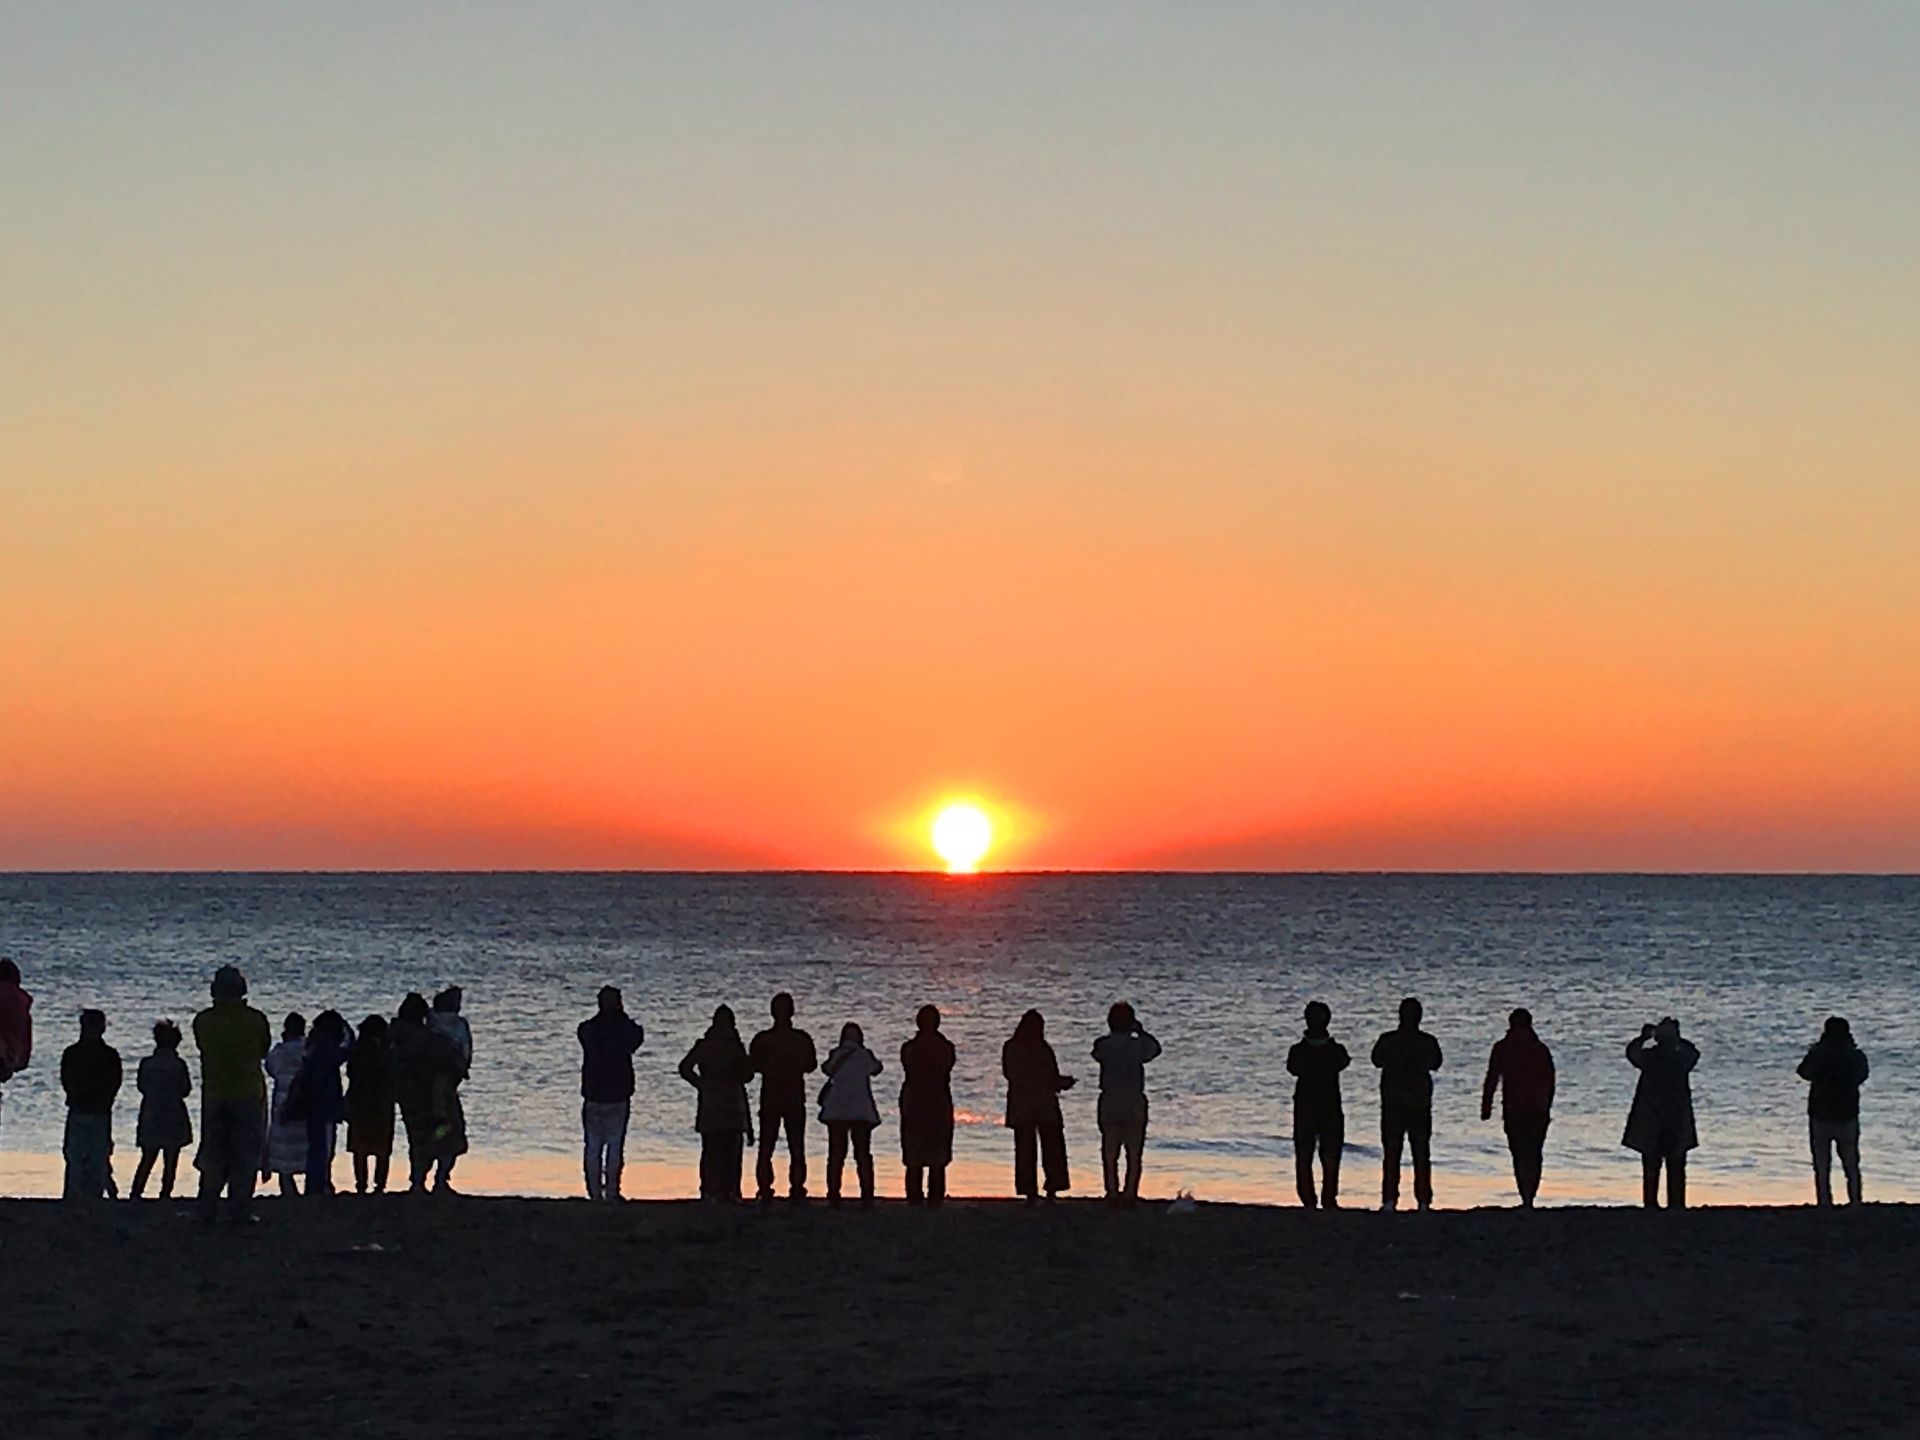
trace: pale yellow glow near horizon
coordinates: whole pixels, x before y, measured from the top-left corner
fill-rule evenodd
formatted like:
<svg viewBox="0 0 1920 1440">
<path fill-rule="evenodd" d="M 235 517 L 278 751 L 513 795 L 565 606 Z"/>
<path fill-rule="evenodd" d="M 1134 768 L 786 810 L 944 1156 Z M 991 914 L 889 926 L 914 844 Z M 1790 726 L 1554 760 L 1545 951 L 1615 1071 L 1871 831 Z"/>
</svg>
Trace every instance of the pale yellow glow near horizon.
<svg viewBox="0 0 1920 1440">
<path fill-rule="evenodd" d="M 990 849 L 993 841 L 993 823 L 982 809 L 972 804 L 950 804 L 942 809 L 936 817 L 931 828 L 931 842 L 935 851 L 946 864 L 950 874 L 972 874 Z"/>
</svg>

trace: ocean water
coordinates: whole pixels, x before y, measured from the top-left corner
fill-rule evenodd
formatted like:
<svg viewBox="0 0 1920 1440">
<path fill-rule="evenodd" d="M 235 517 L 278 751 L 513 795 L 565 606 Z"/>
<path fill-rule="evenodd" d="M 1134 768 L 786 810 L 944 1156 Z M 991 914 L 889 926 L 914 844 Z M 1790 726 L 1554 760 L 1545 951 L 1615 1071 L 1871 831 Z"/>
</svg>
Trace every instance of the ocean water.
<svg viewBox="0 0 1920 1440">
<path fill-rule="evenodd" d="M 628 1149 L 628 1194 L 683 1197 L 696 1191 L 692 1093 L 674 1069 L 718 1002 L 733 1004 L 750 1034 L 775 989 L 790 990 L 823 1055 L 845 1020 L 857 1020 L 889 1070 L 875 1085 L 887 1120 L 876 1137 L 883 1194 L 898 1194 L 896 1059 L 919 1004 L 939 1004 L 958 1050 L 955 1191 L 1000 1196 L 1012 1188 L 998 1050 L 1024 1008 L 1041 1008 L 1061 1063 L 1083 1083 L 1065 1097 L 1075 1192 L 1100 1190 L 1092 1045 L 1112 999 L 1130 998 L 1166 1052 L 1152 1068 L 1147 1193 L 1291 1204 L 1290 1083 L 1283 1064 L 1308 999 L 1325 999 L 1356 1062 L 1345 1083 L 1349 1142 L 1342 1187 L 1350 1204 L 1378 1203 L 1376 1076 L 1365 1056 L 1404 994 L 1420 995 L 1447 1058 L 1436 1091 L 1436 1187 L 1442 1207 L 1513 1201 L 1500 1126 L 1477 1117 L 1486 1056 L 1514 1005 L 1529 1006 L 1560 1067 L 1543 1200 L 1549 1203 L 1636 1203 L 1638 1159 L 1618 1144 L 1635 1079 L 1622 1051 L 1642 1023 L 1673 1013 L 1703 1052 L 1694 1087 L 1702 1144 L 1692 1160 L 1692 1193 L 1699 1203 L 1797 1203 L 1810 1197 L 1802 1084 L 1793 1069 L 1829 1012 L 1847 1015 L 1874 1068 L 1862 1105 L 1868 1198 L 1920 1200 L 1920 1020 L 1920 878 L 994 875 L 0 875 L 0 953 L 15 956 L 36 999 L 36 1062 L 5 1087 L 0 1193 L 55 1194 L 62 1115 L 57 1063 L 82 1007 L 102 1007 L 130 1074 L 117 1121 L 119 1176 L 130 1175 L 135 1110 L 130 1076 L 157 1016 L 191 1017 L 217 964 L 240 963 L 262 1010 L 391 1014 L 404 992 L 461 983 L 477 1049 L 466 1105 L 475 1150 L 455 1177 L 476 1191 L 580 1194 L 577 1026 L 603 983 L 619 984 L 646 1033 Z M 820 1193 L 824 1130 L 814 1129 L 812 1190 Z"/>
</svg>

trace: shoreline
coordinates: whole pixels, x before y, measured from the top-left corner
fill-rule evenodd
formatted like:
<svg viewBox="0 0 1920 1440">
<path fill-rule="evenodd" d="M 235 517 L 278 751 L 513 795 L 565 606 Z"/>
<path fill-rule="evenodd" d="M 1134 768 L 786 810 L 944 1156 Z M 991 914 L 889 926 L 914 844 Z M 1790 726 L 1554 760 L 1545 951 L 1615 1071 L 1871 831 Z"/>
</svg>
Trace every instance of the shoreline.
<svg viewBox="0 0 1920 1440">
<path fill-rule="evenodd" d="M 199 1226 L 188 1203 L 106 1206 L 0 1200 L 0 1266 L 13 1302 L 0 1314 L 1 1440 L 30 1436 L 251 1434 L 303 1416 L 351 1435 L 874 1434 L 1384 1434 L 1601 1436 L 1652 1423 L 1710 1435 L 1896 1434 L 1909 1427 L 1920 1369 L 1911 1341 L 1920 1282 L 1920 1207 L 1892 1204 L 1829 1211 L 1719 1207 L 1650 1215 L 1630 1207 L 1328 1214 L 1208 1203 L 1181 1214 L 1153 1202 L 1127 1213 L 1072 1199 L 1031 1211 L 1012 1201 L 956 1201 L 941 1211 L 741 1205 L 394 1196 L 320 1204 L 263 1198 L 257 1227 Z"/>
</svg>

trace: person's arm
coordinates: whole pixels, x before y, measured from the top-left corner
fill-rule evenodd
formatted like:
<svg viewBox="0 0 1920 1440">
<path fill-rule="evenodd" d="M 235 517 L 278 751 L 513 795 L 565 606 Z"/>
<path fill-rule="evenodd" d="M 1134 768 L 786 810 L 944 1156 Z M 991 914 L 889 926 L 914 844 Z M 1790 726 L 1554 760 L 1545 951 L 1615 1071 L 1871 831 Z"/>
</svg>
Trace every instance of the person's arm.
<svg viewBox="0 0 1920 1440">
<path fill-rule="evenodd" d="M 1142 1063 L 1150 1062 L 1162 1055 L 1162 1047 L 1155 1037 L 1143 1029 L 1139 1033 L 1143 1044 Z"/>
<path fill-rule="evenodd" d="M 631 1055 L 644 1045 L 645 1037 L 644 1027 L 638 1022 L 630 1022 L 631 1026 L 630 1037 L 631 1042 L 628 1053 Z"/>
<path fill-rule="evenodd" d="M 1679 1050 L 1683 1063 L 1683 1069 L 1688 1072 L 1696 1067 L 1700 1057 L 1700 1053 L 1697 1047 L 1690 1042 L 1683 1039 L 1679 1045 Z"/>
<path fill-rule="evenodd" d="M 1855 1085 L 1865 1083 L 1869 1077 L 1870 1069 L 1868 1059 L 1863 1050 L 1856 1049 L 1854 1053 Z"/>
<path fill-rule="evenodd" d="M 695 1063 L 699 1048 L 696 1044 L 683 1058 L 678 1067 L 678 1073 L 683 1080 L 697 1088 L 699 1084 L 699 1074 Z"/>
<path fill-rule="evenodd" d="M 837 1048 L 827 1055 L 820 1068 L 827 1076 L 831 1077 L 841 1068 L 852 1052 Z"/>
<path fill-rule="evenodd" d="M 1435 1073 L 1443 1067 L 1443 1057 L 1441 1047 L 1436 1037 L 1428 1035 L 1428 1070 Z"/>
<path fill-rule="evenodd" d="M 1351 1056 L 1344 1046 L 1336 1042 L 1329 1041 L 1335 1056 L 1333 1068 L 1336 1073 L 1349 1067 L 1351 1063 Z"/>
<path fill-rule="evenodd" d="M 802 1073 L 812 1073 L 818 1069 L 817 1052 L 811 1036 L 805 1034 L 805 1062 Z"/>
<path fill-rule="evenodd" d="M 117 1095 L 123 1084 L 124 1076 L 122 1060 L 117 1050 L 109 1048 L 112 1083 L 112 1094 Z"/>
<path fill-rule="evenodd" d="M 1490 1054 L 1488 1068 L 1484 1080 L 1481 1101 L 1481 1119 L 1485 1121 L 1491 1119 L 1494 1097 L 1501 1080 L 1500 1050 L 1497 1044 Z"/>
<path fill-rule="evenodd" d="M 1644 1034 L 1636 1037 L 1627 1044 L 1625 1054 L 1629 1063 L 1637 1069 L 1645 1069 L 1644 1052 L 1649 1038 Z"/>
<path fill-rule="evenodd" d="M 1391 1036 L 1391 1031 L 1377 1039 L 1370 1056 L 1371 1062 L 1376 1068 L 1384 1068 L 1387 1062 L 1387 1057 L 1384 1052 L 1388 1049 Z"/>
<path fill-rule="evenodd" d="M 1816 1058 L 1819 1054 L 1819 1045 L 1810 1048 L 1797 1067 L 1796 1072 L 1799 1078 L 1809 1081 L 1815 1079 L 1819 1068 L 1816 1064 Z"/>
<path fill-rule="evenodd" d="M 1546 1081 L 1546 1097 L 1549 1111 L 1550 1111 L 1557 1092 L 1557 1070 L 1552 1058 L 1551 1051 L 1543 1046 L 1547 1074 Z"/>
<path fill-rule="evenodd" d="M 1297 1077 L 1301 1073 L 1298 1062 L 1298 1056 L 1301 1048 L 1301 1044 L 1297 1043 L 1289 1048 L 1286 1060 L 1286 1070 Z"/>
</svg>

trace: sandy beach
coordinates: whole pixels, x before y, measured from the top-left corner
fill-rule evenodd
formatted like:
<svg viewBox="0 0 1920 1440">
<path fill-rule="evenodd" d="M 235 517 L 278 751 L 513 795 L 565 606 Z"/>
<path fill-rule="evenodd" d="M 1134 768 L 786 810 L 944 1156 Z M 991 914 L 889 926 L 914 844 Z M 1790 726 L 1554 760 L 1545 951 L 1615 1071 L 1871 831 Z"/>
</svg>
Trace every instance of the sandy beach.
<svg viewBox="0 0 1920 1440">
<path fill-rule="evenodd" d="M 1911 1433 L 1920 1369 L 1913 1342 L 1920 1274 L 1920 1211 L 1698 1210 L 1670 1217 L 1623 1210 L 1319 1215 L 1235 1206 L 1117 1214 L 1081 1202 L 1035 1213 L 1001 1202 L 959 1202 L 942 1211 L 727 1210 L 664 1202 L 593 1208 L 581 1201 L 341 1199 L 322 1205 L 264 1200 L 257 1227 L 201 1230 L 185 1206 L 0 1203 L 0 1437 L 257 1435 L 314 1430 L 334 1436 L 863 1435 L 1615 1435 L 1631 1427 L 1727 1436 Z"/>
</svg>

